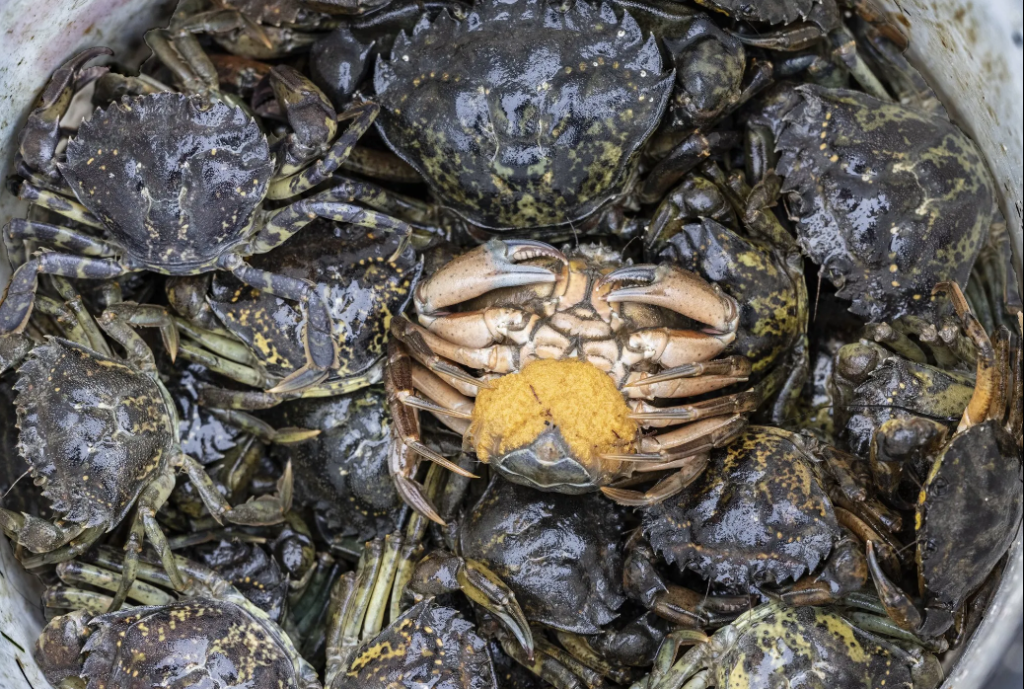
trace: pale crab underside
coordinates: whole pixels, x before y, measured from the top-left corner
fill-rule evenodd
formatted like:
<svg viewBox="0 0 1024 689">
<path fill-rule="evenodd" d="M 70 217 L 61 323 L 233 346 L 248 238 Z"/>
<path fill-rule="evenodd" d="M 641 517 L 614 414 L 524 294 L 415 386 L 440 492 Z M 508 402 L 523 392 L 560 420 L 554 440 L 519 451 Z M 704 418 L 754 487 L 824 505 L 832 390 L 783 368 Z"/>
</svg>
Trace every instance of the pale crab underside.
<svg viewBox="0 0 1024 689">
<path fill-rule="evenodd" d="M 677 406 L 656 406 L 655 401 L 704 395 L 748 380 L 751 365 L 744 357 L 719 357 L 735 337 L 738 309 L 735 301 L 692 273 L 669 266 L 624 266 L 618 254 L 604 247 L 582 247 L 566 255 L 545 243 L 522 240 L 493 240 L 453 260 L 418 286 L 414 298 L 419 322 L 396 320 L 388 380 L 397 436 L 390 468 L 405 500 L 431 518 L 438 517 L 413 480 L 417 454 L 452 468 L 451 463 L 421 445 L 414 409 L 430 411 L 453 430 L 463 434 L 481 459 L 508 479 L 545 490 L 575 494 L 599 489 L 621 504 L 649 505 L 677 493 L 705 468 L 707 452 L 734 437 L 745 425 L 744 414 L 758 405 L 757 393 L 749 391 Z M 533 404 L 528 398 L 500 397 L 514 377 L 526 378 L 548 429 L 520 443 L 508 443 L 504 431 L 521 431 L 523 411 L 508 410 L 508 404 Z M 619 404 L 630 435 L 604 446 L 586 434 L 606 431 L 601 415 L 607 406 Z M 530 365 L 554 361 L 576 366 L 581 375 L 557 371 L 561 382 L 553 383 Z M 673 471 L 644 494 L 624 487 L 643 482 L 645 473 Z M 583 445 L 572 442 L 572 429 L 558 423 L 571 414 L 582 427 Z M 602 384 L 590 380 L 589 369 L 611 390 L 610 398 L 600 397 Z M 504 418 L 502 432 L 493 432 L 497 417 Z M 447 310 L 459 303 L 466 308 L 458 313 Z M 651 435 L 644 429 L 673 428 Z"/>
</svg>

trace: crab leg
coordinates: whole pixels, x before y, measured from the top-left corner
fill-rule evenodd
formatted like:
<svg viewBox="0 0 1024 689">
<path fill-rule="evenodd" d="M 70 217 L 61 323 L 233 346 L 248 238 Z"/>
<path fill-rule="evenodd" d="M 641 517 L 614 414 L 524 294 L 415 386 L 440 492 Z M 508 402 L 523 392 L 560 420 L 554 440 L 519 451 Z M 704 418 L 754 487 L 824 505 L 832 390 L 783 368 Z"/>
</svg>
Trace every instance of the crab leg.
<svg viewBox="0 0 1024 689">
<path fill-rule="evenodd" d="M 5 229 L 5 233 L 11 240 L 34 240 L 64 252 L 76 255 L 97 258 L 108 258 L 116 256 L 118 252 L 112 245 L 101 240 L 71 229 L 38 221 L 33 221 L 20 218 L 12 219 Z"/>
<path fill-rule="evenodd" d="M 19 156 L 23 164 L 18 167 L 26 167 L 33 173 L 38 171 L 45 175 L 47 183 L 60 184 L 61 177 L 55 161 L 55 151 L 60 139 L 60 121 L 66 113 L 74 94 L 74 85 L 86 63 L 101 56 L 114 55 L 113 51 L 105 47 L 94 47 L 82 51 L 63 64 L 55 71 L 37 100 L 22 130 L 19 151 Z"/>
<path fill-rule="evenodd" d="M 144 40 L 163 65 L 167 67 L 181 84 L 184 91 L 194 94 L 212 92 L 219 95 L 219 80 L 215 66 L 203 49 L 195 36 L 184 32 L 176 36 L 164 29 L 152 29 L 145 34 Z"/>
<path fill-rule="evenodd" d="M 16 512 L 0 507 L 0 526 L 6 535 L 19 545 L 34 553 L 46 553 L 65 546 L 83 534 L 86 530 L 83 525 L 72 525 L 65 527 L 31 515 Z"/>
<path fill-rule="evenodd" d="M 963 328 L 974 343 L 977 351 L 977 372 L 974 392 L 956 431 L 961 432 L 972 426 L 985 421 L 988 417 L 993 400 L 997 395 L 1001 373 L 997 366 L 995 349 L 980 323 L 971 311 L 966 299 L 958 284 L 954 282 L 945 282 L 936 286 L 932 293 L 947 293 L 962 323 Z"/>
<path fill-rule="evenodd" d="M 435 354 L 467 367 L 502 374 L 514 372 L 518 367 L 518 349 L 510 345 L 497 344 L 482 348 L 467 347 L 451 342 L 406 319 L 401 327 L 406 333 L 411 329 L 419 334 L 427 348 Z"/>
<path fill-rule="evenodd" d="M 754 388 L 744 392 L 692 404 L 669 407 L 656 407 L 642 401 L 637 404 L 628 418 L 640 421 L 647 427 L 661 427 L 726 415 L 744 414 L 756 410 L 761 401 L 761 396 Z"/>
<path fill-rule="evenodd" d="M 707 465 L 708 456 L 698 454 L 673 461 L 666 456 L 667 461 L 662 464 L 653 464 L 646 468 L 652 471 L 664 469 L 679 469 L 676 472 L 661 480 L 650 489 L 643 493 L 616 487 L 601 487 L 602 493 L 610 499 L 621 505 L 633 507 L 648 507 L 659 503 L 681 492 L 702 474 Z"/>
<path fill-rule="evenodd" d="M 455 313 L 421 314 L 418 322 L 431 332 L 445 340 L 467 348 L 485 348 L 508 339 L 520 345 L 526 344 L 536 324 L 540 320 L 539 316 L 514 308 L 493 307 L 478 311 Z"/>
<path fill-rule="evenodd" d="M 367 132 L 379 113 L 381 107 L 375 103 L 365 102 L 353 105 L 338 117 L 337 121 L 353 120 L 347 129 L 334 143 L 323 158 L 318 160 L 312 165 L 293 175 L 272 181 L 268 189 L 267 198 L 273 200 L 281 200 L 297 196 L 329 179 L 349 155 L 358 140 Z"/>
<path fill-rule="evenodd" d="M 284 445 L 302 443 L 319 435 L 319 430 L 290 427 L 286 428 L 276 429 L 263 420 L 239 410 L 214 409 L 210 410 L 212 414 L 225 423 L 236 427 L 266 443 L 279 444 Z"/>
<path fill-rule="evenodd" d="M 697 362 L 705 362 L 713 359 L 724 351 L 730 342 L 734 339 L 734 335 L 722 336 L 714 336 L 687 330 L 678 330 L 667 328 L 652 328 L 633 333 L 629 336 L 628 345 L 630 349 L 641 353 L 645 361 L 650 361 L 671 369 Z"/>
<path fill-rule="evenodd" d="M 557 282 L 557 275 L 551 270 L 538 266 L 521 264 L 526 261 L 541 258 L 555 259 L 567 265 L 567 260 L 563 254 L 550 245 L 538 241 L 513 239 L 505 240 L 492 239 L 484 244 L 454 259 L 429 278 L 420 283 L 415 292 L 414 299 L 417 313 L 430 315 L 435 314 L 447 307 L 482 295 L 495 289 L 536 284 L 550 284 Z"/>
<path fill-rule="evenodd" d="M 438 376 L 419 364 L 413 362 L 411 371 L 414 388 L 425 395 L 428 401 L 414 395 L 400 400 L 403 404 L 433 413 L 441 422 L 460 435 L 465 435 L 469 428 L 474 404 L 471 399 L 462 395 Z"/>
<path fill-rule="evenodd" d="M 711 335 L 721 337 L 727 345 L 734 339 L 739 317 L 738 306 L 734 299 L 723 293 L 718 286 L 709 284 L 694 273 L 670 265 L 637 265 L 615 271 L 602 278 L 601 285 L 613 285 L 621 283 L 640 283 L 640 286 L 619 288 L 608 293 L 605 298 L 609 303 L 633 302 L 659 306 L 681 314 L 709 326 Z"/>
<path fill-rule="evenodd" d="M 406 347 L 409 353 L 418 361 L 464 395 L 475 396 L 477 389 L 491 387 L 489 382 L 472 376 L 454 364 L 441 358 L 430 348 L 423 335 L 423 329 L 417 326 L 403 316 L 394 320 L 391 329 L 392 335 Z"/>
<path fill-rule="evenodd" d="M 715 375 L 690 378 L 683 378 L 651 384 L 644 383 L 647 374 L 633 372 L 627 377 L 625 391 L 628 397 L 635 399 L 681 398 L 701 395 L 744 382 L 748 380 L 747 375 L 739 376 Z"/>
<path fill-rule="evenodd" d="M 415 408 L 406 406 L 401 400 L 415 396 L 411 360 L 404 346 L 393 340 L 389 344 L 389 353 L 385 386 L 392 415 L 392 441 L 389 450 L 388 467 L 398 493 L 406 503 L 421 515 L 441 525 L 445 524 L 429 498 L 424 487 L 415 481 L 420 455 L 462 476 L 476 477 L 424 445 L 420 438 L 420 428 L 418 412 Z"/>
<path fill-rule="evenodd" d="M 89 258 L 54 252 L 44 252 L 37 257 L 23 264 L 17 269 L 12 277 L 0 306 L 0 335 L 23 332 L 32 313 L 40 273 L 72 278 L 105 280 L 137 270 L 113 259 Z"/>
</svg>

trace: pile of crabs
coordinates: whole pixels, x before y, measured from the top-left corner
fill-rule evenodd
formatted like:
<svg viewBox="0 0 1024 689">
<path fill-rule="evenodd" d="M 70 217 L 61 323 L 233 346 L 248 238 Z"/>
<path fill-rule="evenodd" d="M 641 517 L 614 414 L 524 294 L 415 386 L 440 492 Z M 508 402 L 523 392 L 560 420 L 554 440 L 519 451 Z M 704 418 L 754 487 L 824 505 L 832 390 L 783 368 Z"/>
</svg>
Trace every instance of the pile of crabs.
<svg viewBox="0 0 1024 689">
<path fill-rule="evenodd" d="M 888 16 L 854 0 L 608 0 L 423 0 L 183 0 L 168 25 L 144 35 L 153 55 L 136 75 L 100 47 L 84 50 L 55 71 L 27 117 L 9 190 L 29 205 L 3 232 L 15 269 L 0 306 L 1 525 L 22 565 L 43 583 L 47 624 L 34 650 L 37 663 L 54 688 L 204 687 L 262 689 L 935 688 L 988 607 L 1022 518 L 1022 316 L 1008 235 L 983 158 L 904 57 L 905 33 Z"/>
</svg>

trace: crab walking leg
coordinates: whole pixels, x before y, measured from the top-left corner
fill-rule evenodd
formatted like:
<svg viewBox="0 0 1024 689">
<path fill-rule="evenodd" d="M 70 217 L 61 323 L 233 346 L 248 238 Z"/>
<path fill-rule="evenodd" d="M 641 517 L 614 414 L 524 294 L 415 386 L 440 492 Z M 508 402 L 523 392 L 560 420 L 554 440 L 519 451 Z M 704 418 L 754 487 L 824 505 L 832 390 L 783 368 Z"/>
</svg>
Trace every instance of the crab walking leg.
<svg viewBox="0 0 1024 689">
<path fill-rule="evenodd" d="M 66 113 L 74 94 L 75 83 L 81 74 L 85 64 L 101 56 L 114 55 L 113 51 L 105 47 L 94 47 L 82 51 L 60 66 L 53 74 L 42 92 L 34 104 L 22 131 L 19 150 L 19 168 L 24 167 L 45 174 L 47 183 L 59 183 L 61 176 L 56 166 L 55 152 L 60 139 L 60 121 Z"/>
<path fill-rule="evenodd" d="M 629 418 L 639 421 L 647 428 L 658 428 L 675 425 L 726 415 L 744 414 L 756 410 L 762 401 L 761 396 L 754 388 L 744 392 L 692 404 L 667 407 L 656 407 L 642 401 L 636 404 Z"/>
<path fill-rule="evenodd" d="M 291 427 L 277 429 L 261 419 L 239 410 L 221 409 L 214 408 L 210 410 L 215 417 L 227 424 L 232 425 L 253 436 L 265 443 L 282 445 L 302 443 L 320 435 L 320 430 Z"/>
<path fill-rule="evenodd" d="M 961 432 L 974 425 L 983 422 L 988 418 L 990 409 L 998 387 L 1001 373 L 997 366 L 995 349 L 980 323 L 970 310 L 968 303 L 959 286 L 951 281 L 936 286 L 933 293 L 947 293 L 951 300 L 964 329 L 975 345 L 977 354 L 977 372 L 974 392 L 956 432 Z"/>
<path fill-rule="evenodd" d="M 57 275 L 70 278 L 105 280 L 140 270 L 126 265 L 115 259 L 89 258 L 54 252 L 44 252 L 21 266 L 15 271 L 7 288 L 0 306 L 0 335 L 19 333 L 23 331 L 31 315 L 38 286 L 38 274 Z"/>
<path fill-rule="evenodd" d="M 674 455 L 685 452 L 704 452 L 722 446 L 730 441 L 746 427 L 747 421 L 741 414 L 731 415 L 702 420 L 672 431 L 642 438 L 639 444 L 640 454 L 663 454 L 670 450 Z"/>
<path fill-rule="evenodd" d="M 191 339 L 196 346 L 206 349 L 214 354 L 246 367 L 257 369 L 261 366 L 259 361 L 245 345 L 236 339 L 198 326 L 182 318 L 174 318 L 178 331 Z"/>
<path fill-rule="evenodd" d="M 357 201 L 385 214 L 419 224 L 427 224 L 431 222 L 432 210 L 430 205 L 418 199 L 394 192 L 373 182 L 342 177 L 336 174 L 332 179 L 332 200 L 344 203 L 353 203 Z M 364 150 L 374 155 L 380 152 L 357 148 L 354 153 Z M 421 178 L 413 171 L 415 177 L 411 182 L 418 183 Z M 397 161 L 405 163 L 396 157 Z"/>
<path fill-rule="evenodd" d="M 46 609 L 84 611 L 88 613 L 90 617 L 101 615 L 111 610 L 112 597 L 95 592 L 68 586 L 51 586 L 44 591 L 41 597 L 41 602 Z"/>
<path fill-rule="evenodd" d="M 420 514 L 441 525 L 445 524 L 432 503 L 423 486 L 415 481 L 420 455 L 460 475 L 475 478 L 475 476 L 427 447 L 421 441 L 418 409 L 406 405 L 401 401 L 415 396 L 410 357 L 402 345 L 392 340 L 389 344 L 389 352 L 385 387 L 392 416 L 392 441 L 389 448 L 388 467 L 399 494 L 406 503 Z"/>
<path fill-rule="evenodd" d="M 167 67 L 181 84 L 184 91 L 194 94 L 209 92 L 217 92 L 219 88 L 219 81 L 215 67 L 195 37 L 187 32 L 176 36 L 164 29 L 152 29 L 145 34 L 144 40 L 162 64 Z"/>
<path fill-rule="evenodd" d="M 32 569 L 55 564 L 73 559 L 88 551 L 103 535 L 103 529 L 99 527 L 85 529 L 77 536 L 73 538 L 64 545 L 43 553 L 21 560 L 22 566 L 27 569 Z M 17 539 L 16 535 L 11 537 Z"/>
<path fill-rule="evenodd" d="M 451 362 L 443 359 L 430 348 L 422 333 L 422 329 L 403 316 L 392 321 L 391 333 L 395 339 L 403 344 L 410 355 L 431 371 L 435 373 L 450 385 L 464 395 L 475 396 L 479 388 L 488 388 L 492 386 L 485 380 L 476 378 Z"/>
<path fill-rule="evenodd" d="M 467 367 L 501 374 L 512 373 L 518 369 L 518 349 L 510 345 L 497 344 L 481 348 L 466 347 L 449 341 L 410 321 L 406 321 L 409 326 L 402 326 L 417 332 L 420 336 L 428 349 L 440 356 Z"/>
<path fill-rule="evenodd" d="M 693 363 L 707 362 L 721 354 L 735 337 L 735 335 L 719 336 L 685 330 L 678 330 L 667 328 L 653 328 L 635 332 L 629 336 L 628 346 L 631 350 L 641 353 L 644 360 L 659 364 L 664 367 L 671 369 Z"/>
<path fill-rule="evenodd" d="M 418 319 L 420 324 L 432 333 L 459 346 L 470 348 L 485 348 L 508 339 L 519 345 L 527 343 L 540 316 L 514 308 L 493 307 L 478 311 L 455 313 L 440 313 L 435 315 L 421 314 Z"/>
<path fill-rule="evenodd" d="M 5 227 L 5 235 L 11 239 L 19 241 L 33 240 L 58 250 L 72 254 L 95 258 L 107 258 L 116 256 L 118 252 L 112 245 L 99 239 L 75 230 L 42 222 L 16 218 Z"/>
<path fill-rule="evenodd" d="M 225 519 L 236 524 L 248 526 L 264 526 L 276 524 L 284 521 L 285 515 L 290 509 L 293 496 L 293 474 L 291 464 L 287 464 L 283 473 L 277 484 L 277 492 L 273 495 L 265 495 L 237 506 L 233 507 L 224 499 L 202 466 L 193 458 L 179 450 L 177 455 L 170 460 L 173 467 L 181 470 L 186 474 L 213 518 L 220 524 Z"/>
<path fill-rule="evenodd" d="M 632 676 L 631 672 L 623 668 L 616 667 L 604 659 L 593 649 L 584 636 L 557 630 L 556 635 L 558 641 L 572 657 L 576 658 L 587 667 L 595 671 L 602 677 L 606 677 L 620 685 L 626 685 Z"/>
<path fill-rule="evenodd" d="M 95 565 L 75 560 L 59 564 L 56 569 L 57 574 L 62 582 L 69 585 L 79 585 L 92 586 L 106 591 L 113 592 L 117 591 L 122 581 L 122 577 L 115 571 Z M 146 605 L 167 605 L 177 600 L 174 596 L 151 584 L 139 580 L 132 583 L 127 597 L 137 604 Z"/>
<path fill-rule="evenodd" d="M 601 488 L 602 493 L 611 500 L 621 505 L 633 507 L 648 507 L 659 503 L 681 492 L 703 473 L 708 461 L 707 455 L 699 454 L 674 460 L 667 457 L 665 464 L 652 464 L 644 469 L 640 469 L 636 471 L 656 471 L 664 469 L 679 469 L 676 472 L 661 480 L 650 489 L 643 493 L 613 486 Z"/>
<path fill-rule="evenodd" d="M 616 270 L 601 279 L 601 286 L 611 286 L 623 283 L 639 283 L 638 286 L 613 289 L 604 297 L 610 303 L 633 302 L 663 307 L 693 319 L 708 326 L 728 344 L 734 339 L 739 317 L 739 310 L 736 301 L 725 293 L 716 285 L 709 284 L 694 273 L 669 265 L 638 265 Z"/>
<path fill-rule="evenodd" d="M 682 141 L 674 148 L 652 169 L 644 183 L 640 195 L 640 201 L 645 204 L 654 203 L 661 199 L 688 173 L 711 157 L 727 152 L 739 143 L 739 135 L 733 132 L 716 132 L 704 133 L 698 131 Z"/>
<path fill-rule="evenodd" d="M 531 240 L 503 240 L 493 239 L 454 259 L 417 287 L 414 297 L 417 314 L 435 314 L 447 307 L 482 295 L 496 289 L 537 284 L 554 284 L 558 279 L 558 274 L 541 266 L 523 265 L 523 262 L 535 259 L 556 259 L 566 266 L 568 262 L 562 253 L 548 244 Z"/>
<path fill-rule="evenodd" d="M 124 302 L 108 307 L 100 317 L 99 324 L 120 344 L 125 345 L 126 341 L 122 339 L 135 327 L 153 327 L 159 330 L 163 344 L 172 362 L 176 359 L 180 339 L 175 318 L 169 314 L 165 307 L 151 304 L 137 304 L 133 302 Z M 146 343 L 142 342 L 134 346 L 129 356 L 144 358 L 147 362 L 152 360 L 152 353 Z M 113 328 L 126 328 L 123 334 L 114 335 Z"/>
<path fill-rule="evenodd" d="M 103 229 L 104 227 L 100 220 L 90 213 L 85 206 L 72 199 L 50 191 L 36 187 L 28 182 L 23 182 L 18 189 L 18 197 L 35 205 L 40 206 L 80 224 L 97 229 Z"/>
<path fill-rule="evenodd" d="M 334 189 L 326 189 L 310 197 L 298 200 L 283 208 L 265 213 L 262 227 L 249 242 L 251 253 L 265 253 L 281 245 L 317 217 L 368 228 L 372 230 L 397 233 L 405 239 L 396 251 L 396 255 L 404 251 L 405 243 L 412 236 L 413 228 L 404 221 L 379 212 L 356 205 L 345 200 L 344 189 L 336 195 Z"/>
<path fill-rule="evenodd" d="M 474 404 L 471 399 L 462 395 L 438 376 L 417 363 L 412 363 L 411 370 L 413 386 L 428 399 L 415 396 L 399 397 L 403 404 L 433 413 L 441 422 L 460 435 L 464 435 L 469 429 Z"/>
<path fill-rule="evenodd" d="M 698 646 L 708 642 L 710 637 L 698 630 L 689 630 L 685 629 L 672 632 L 667 635 L 656 655 L 654 663 L 648 678 L 639 683 L 645 688 L 658 686 L 665 676 L 672 668 L 675 663 L 681 649 L 687 646 Z"/>
<path fill-rule="evenodd" d="M 303 337 L 306 350 L 307 361 L 305 365 L 282 380 L 268 392 L 295 392 L 322 382 L 337 365 L 337 354 L 333 336 L 332 318 L 329 308 L 321 296 L 319 287 L 309 282 L 256 269 L 248 265 L 239 255 L 231 254 L 220 259 L 220 267 L 229 271 L 242 282 L 267 293 L 298 302 L 304 315 Z"/>
<path fill-rule="evenodd" d="M 274 180 L 268 188 L 267 198 L 271 200 L 282 200 L 297 196 L 329 179 L 351 152 L 357 141 L 367 132 L 379 113 L 381 107 L 375 103 L 365 102 L 351 106 L 337 118 L 339 122 L 353 120 L 345 132 L 337 139 L 325 155 L 312 165 L 293 175 Z"/>
<path fill-rule="evenodd" d="M 107 341 L 95 320 L 86 308 L 81 296 L 74 288 L 68 280 L 59 276 L 50 276 L 50 281 L 63 301 L 63 306 L 73 313 L 75 318 L 82 333 L 82 339 L 76 339 L 70 333 L 68 339 L 82 343 L 86 343 L 95 351 L 109 357 L 113 356 Z"/>
<path fill-rule="evenodd" d="M 517 663 L 528 670 L 534 675 L 557 689 L 587 689 L 588 685 L 583 682 L 581 678 L 554 658 L 545 653 L 527 654 L 522 648 L 509 634 L 503 632 L 498 634 L 498 639 L 505 653 Z"/>
<path fill-rule="evenodd" d="M 176 38 L 187 33 L 210 34 L 229 33 L 235 31 L 242 31 L 269 50 L 274 47 L 270 37 L 260 24 L 239 11 L 226 9 L 213 9 L 183 17 L 173 17 L 169 28 Z"/>
<path fill-rule="evenodd" d="M 245 385 L 256 388 L 266 388 L 272 384 L 267 376 L 260 370 L 231 361 L 196 345 L 187 339 L 179 344 L 179 353 L 184 360 L 200 364 L 212 371 Z"/>
</svg>

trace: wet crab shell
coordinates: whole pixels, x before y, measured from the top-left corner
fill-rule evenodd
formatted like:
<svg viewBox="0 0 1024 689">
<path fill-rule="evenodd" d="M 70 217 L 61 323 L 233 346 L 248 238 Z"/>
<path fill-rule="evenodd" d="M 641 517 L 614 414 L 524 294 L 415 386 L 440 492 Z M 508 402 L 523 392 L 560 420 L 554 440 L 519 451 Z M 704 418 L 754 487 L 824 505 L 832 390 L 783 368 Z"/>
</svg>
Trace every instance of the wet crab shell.
<svg viewBox="0 0 1024 689">
<path fill-rule="evenodd" d="M 766 689 L 770 687 L 841 687 L 845 689 L 873 689 L 880 686 L 907 688 L 915 686 L 914 678 L 905 653 L 858 629 L 842 618 L 826 609 L 807 607 L 794 608 L 771 604 L 753 611 L 732 626 L 738 631 L 715 658 L 712 685 L 721 689 Z"/>
<path fill-rule="evenodd" d="M 652 36 L 646 42 L 639 25 L 626 13 L 620 21 L 608 4 L 597 8 L 578 1 L 567 10 L 533 0 L 509 2 L 486 1 L 458 23 L 443 11 L 432 25 L 425 17 L 408 38 L 403 32 L 395 41 L 390 60 L 378 61 L 374 84 L 382 109 L 377 124 L 388 145 L 421 173 L 444 204 L 476 226 L 497 230 L 552 227 L 582 220 L 621 194 L 639 149 L 660 122 L 674 83 L 673 73 L 663 74 L 658 46 Z"/>
<path fill-rule="evenodd" d="M 917 559 L 922 593 L 951 611 L 958 610 L 968 597 L 977 590 L 1012 544 L 1024 512 L 1024 484 L 1021 479 L 1021 458 L 1014 440 L 997 421 L 988 421 L 972 427 L 952 440 L 937 459 L 921 492 L 917 513 L 918 535 Z"/>
<path fill-rule="evenodd" d="M 895 102 L 884 102 L 859 92 L 804 85 L 788 92 L 790 108 L 776 148 L 782 153 L 777 169 L 784 178 L 783 194 L 789 194 L 801 245 L 839 289 L 838 297 L 853 300 L 851 311 L 873 320 L 891 320 L 907 314 L 926 315 L 932 311 L 931 290 L 936 283 L 953 280 L 964 286 L 992 223 L 993 186 L 983 160 L 975 145 L 943 115 L 919 113 Z"/>
<path fill-rule="evenodd" d="M 41 485 L 55 512 L 62 515 L 66 522 L 109 530 L 121 522 L 147 483 L 171 454 L 176 438 L 175 420 L 157 383 L 130 366 L 63 339 L 53 338 L 33 350 L 20 370 L 20 378 L 16 386 L 20 454 L 30 463 L 37 485 Z"/>
<path fill-rule="evenodd" d="M 705 6 L 739 20 L 772 24 L 788 24 L 805 19 L 810 15 L 817 5 L 826 5 L 832 0 L 696 0 L 698 4 Z"/>
<path fill-rule="evenodd" d="M 216 101 L 173 93 L 160 93 L 125 99 L 93 114 L 67 146 L 67 160 L 59 168 L 81 203 L 102 221 L 128 261 L 142 263 L 153 270 L 170 274 L 187 274 L 211 265 L 226 251 L 243 240 L 262 201 L 275 168 L 266 139 L 254 120 L 242 110 Z"/>
<path fill-rule="evenodd" d="M 626 602 L 622 593 L 623 559 L 621 548 L 624 525 L 617 508 L 597 494 L 573 496 L 540 492 L 496 478 L 477 504 L 459 525 L 459 551 L 463 557 L 484 563 L 512 589 L 529 621 L 577 634 L 596 634 L 619 615 L 615 612 Z"/>
<path fill-rule="evenodd" d="M 269 419 L 278 426 L 292 426 L 321 430 L 319 437 L 300 444 L 275 446 L 270 450 L 277 459 L 291 462 L 295 472 L 296 498 L 299 503 L 312 506 L 318 523 L 327 534 L 354 537 L 361 542 L 390 533 L 396 529 L 401 503 L 387 468 L 388 453 L 391 441 L 391 420 L 387 411 L 386 396 L 380 388 L 372 387 L 354 393 L 323 399 L 300 400 L 283 404 L 269 412 Z"/>
<path fill-rule="evenodd" d="M 82 674 L 89 682 L 88 688 L 115 687 L 122 689 L 148 689 L 159 686 L 214 686 L 226 689 L 291 689 L 300 686 L 292 661 L 283 647 L 279 632 L 238 605 L 211 599 L 194 599 L 165 606 L 139 607 L 100 616 L 90 622 L 93 632 L 83 650 L 86 657 Z"/>
<path fill-rule="evenodd" d="M 433 689 L 491 689 L 498 686 L 487 644 L 478 636 L 472 623 L 461 618 L 457 610 L 437 605 L 430 598 L 411 608 L 374 639 L 360 647 L 347 672 L 339 674 L 329 689 L 390 689 L 394 687 L 429 687 Z"/>
<path fill-rule="evenodd" d="M 402 312 L 411 298 L 411 286 L 421 268 L 412 247 L 408 247 L 393 261 L 389 260 L 402 239 L 392 235 L 380 238 L 355 225 L 338 225 L 325 220 L 318 220 L 305 227 L 301 236 L 268 253 L 250 258 L 251 266 L 322 285 L 321 295 L 331 312 L 334 339 L 337 344 L 341 365 L 335 372 L 340 376 L 358 375 L 373 366 L 383 355 L 392 317 Z M 226 328 L 242 340 L 271 375 L 285 376 L 301 368 L 307 359 L 301 332 L 306 325 L 302 313 L 292 302 L 245 285 L 229 274 L 217 273 L 212 282 L 208 303 Z"/>
<path fill-rule="evenodd" d="M 796 579 L 813 570 L 829 555 L 842 534 L 831 504 L 803 453 L 787 436 L 770 428 L 751 427 L 724 449 L 713 450 L 707 469 L 687 490 L 644 512 L 642 529 L 652 545 L 669 563 L 698 572 L 702 577 L 735 590 L 743 591 Z"/>
</svg>

